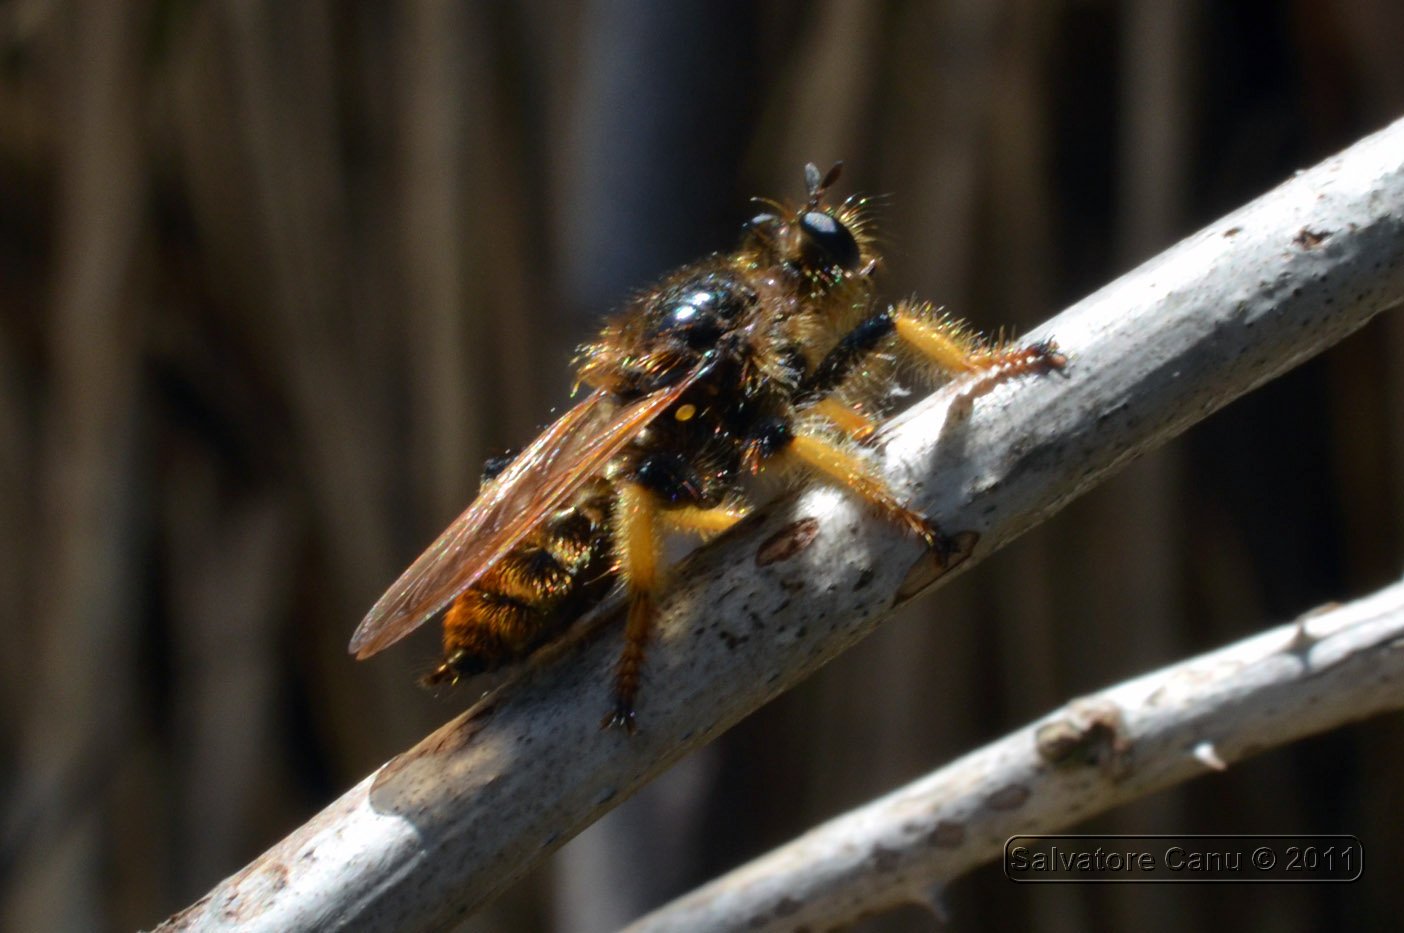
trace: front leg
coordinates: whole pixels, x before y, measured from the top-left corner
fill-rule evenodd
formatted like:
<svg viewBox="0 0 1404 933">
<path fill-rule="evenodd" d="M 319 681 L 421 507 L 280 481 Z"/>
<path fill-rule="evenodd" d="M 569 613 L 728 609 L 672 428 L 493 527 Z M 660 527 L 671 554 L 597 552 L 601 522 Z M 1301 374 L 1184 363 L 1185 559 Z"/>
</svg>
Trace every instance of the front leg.
<svg viewBox="0 0 1404 933">
<path fill-rule="evenodd" d="M 902 302 L 890 309 L 894 332 L 902 341 L 939 370 L 950 375 L 981 374 L 1001 380 L 1027 374 L 1062 370 L 1067 364 L 1066 358 L 1050 339 L 1023 346 L 984 339 L 962 322 L 925 303 Z"/>
<path fill-rule="evenodd" d="M 805 378 L 799 386 L 796 401 L 799 406 L 812 405 L 827 397 L 847 380 L 864 360 L 895 332 L 898 323 L 894 309 L 886 309 L 873 315 L 856 325 L 824 357 L 814 371 Z"/>
<path fill-rule="evenodd" d="M 987 342 L 962 322 L 926 304 L 901 303 L 867 317 L 844 336 L 800 385 L 796 401 L 801 406 L 820 406 L 855 372 L 866 359 L 893 335 L 913 350 L 926 362 L 946 375 L 979 374 L 1008 378 L 1029 373 L 1063 369 L 1067 361 L 1052 341 L 1042 341 L 1026 346 Z"/>
</svg>

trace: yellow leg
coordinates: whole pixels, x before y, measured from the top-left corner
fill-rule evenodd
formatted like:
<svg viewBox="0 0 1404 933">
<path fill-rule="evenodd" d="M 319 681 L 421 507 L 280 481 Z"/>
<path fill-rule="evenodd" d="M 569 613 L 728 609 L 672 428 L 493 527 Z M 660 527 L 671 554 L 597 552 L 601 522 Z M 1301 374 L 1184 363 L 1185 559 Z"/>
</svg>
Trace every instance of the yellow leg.
<svg viewBox="0 0 1404 933">
<path fill-rule="evenodd" d="M 999 344 L 985 345 L 976 334 L 955 318 L 935 317 L 923 306 L 913 307 L 900 303 L 893 311 L 893 327 L 899 337 L 935 365 L 949 373 L 982 373 L 1000 379 L 1063 368 L 1067 365 L 1067 359 L 1052 341 L 1043 341 L 1023 347 Z"/>
<path fill-rule="evenodd" d="M 808 410 L 820 415 L 832 422 L 848 436 L 861 443 L 870 439 L 876 431 L 877 424 L 865 414 L 845 404 L 832 396 L 828 396 L 811 406 Z"/>
<path fill-rule="evenodd" d="M 924 319 L 903 308 L 894 309 L 895 330 L 899 337 L 940 368 L 953 373 L 973 372 L 980 367 L 975 363 L 977 347 L 970 334 L 957 324 L 949 321 L 933 321 Z"/>
<path fill-rule="evenodd" d="M 929 310 L 900 305 L 893 309 L 894 328 L 898 336 L 940 369 L 956 374 L 981 372 L 1001 378 L 1012 377 L 1029 373 L 1063 369 L 1067 360 L 1050 340 L 1025 346 L 985 345 L 961 322 L 948 318 L 932 317 Z"/>
<path fill-rule="evenodd" d="M 614 710 L 602 720 L 601 728 L 620 726 L 633 734 L 637 729 L 634 702 L 638 691 L 646 646 L 653 620 L 653 595 L 660 583 L 661 546 L 658 531 L 659 506 L 654 494 L 636 483 L 625 483 L 619 487 L 614 532 L 614 548 L 619 571 L 629 591 L 629 606 L 624 645 L 616 670 Z"/>
<path fill-rule="evenodd" d="M 745 516 L 746 511 L 740 507 L 727 506 L 705 509 L 689 506 L 659 511 L 659 518 L 669 529 L 696 535 L 705 538 L 718 534 L 728 529 Z"/>
<path fill-rule="evenodd" d="M 812 435 L 798 434 L 787 448 L 793 456 L 807 467 L 834 481 L 866 502 L 886 517 L 900 524 L 920 537 L 931 549 L 943 557 L 950 551 L 950 541 L 926 517 L 900 503 L 892 493 L 883 479 L 875 474 L 860 458 L 827 440 Z"/>
</svg>

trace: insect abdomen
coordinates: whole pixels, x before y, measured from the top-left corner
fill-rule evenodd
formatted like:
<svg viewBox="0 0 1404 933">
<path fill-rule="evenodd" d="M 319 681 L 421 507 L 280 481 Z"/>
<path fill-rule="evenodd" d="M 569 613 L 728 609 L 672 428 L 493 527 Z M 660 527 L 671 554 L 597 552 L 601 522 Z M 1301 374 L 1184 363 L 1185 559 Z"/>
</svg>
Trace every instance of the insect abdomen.
<svg viewBox="0 0 1404 933">
<path fill-rule="evenodd" d="M 574 505 L 558 512 L 508 554 L 481 579 L 451 604 L 443 619 L 444 662 L 424 678 L 426 684 L 436 684 L 487 671 L 519 659 L 555 635 L 571 615 L 561 610 L 582 595 L 585 580 L 598 574 L 595 565 L 609 550 L 608 499 L 597 489 L 581 497 Z"/>
</svg>

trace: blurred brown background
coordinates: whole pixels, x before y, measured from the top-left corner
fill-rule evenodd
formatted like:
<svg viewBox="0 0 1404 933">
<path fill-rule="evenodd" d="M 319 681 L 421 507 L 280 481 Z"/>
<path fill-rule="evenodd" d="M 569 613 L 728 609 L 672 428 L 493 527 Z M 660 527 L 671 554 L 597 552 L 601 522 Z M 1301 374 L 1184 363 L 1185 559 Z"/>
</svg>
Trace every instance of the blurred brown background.
<svg viewBox="0 0 1404 933">
<path fill-rule="evenodd" d="M 437 700 L 412 685 L 433 651 L 433 636 L 356 665 L 344 645 L 368 604 L 471 497 L 483 457 L 527 440 L 569 388 L 568 353 L 600 314 L 668 267 L 733 243 L 752 194 L 798 196 L 803 161 L 847 160 L 843 189 L 890 194 L 881 222 L 890 246 L 884 293 L 926 295 L 988 327 L 1027 328 L 1178 238 L 1404 111 L 1404 9 L 1394 0 L 1183 2 L 1156 0 L 518 4 L 13 0 L 0 5 L 0 928 L 78 930 L 148 926 L 203 893 L 379 763 L 473 701 L 471 689 Z M 1404 328 L 1392 317 L 1201 426 L 928 601 L 621 807 L 470 925 L 474 930 L 605 930 L 827 817 L 911 778 L 1071 697 L 1391 580 L 1401 563 Z M 1404 728 L 1398 717 L 1321 737 L 1097 821 L 1094 832 L 1355 832 L 1369 855 L 1365 878 L 1354 886 L 1015 887 L 992 866 L 947 893 L 955 930 L 1389 929 L 1404 910 L 1397 836 Z M 929 929 L 933 921 L 914 907 L 868 923 L 871 930 Z"/>
</svg>

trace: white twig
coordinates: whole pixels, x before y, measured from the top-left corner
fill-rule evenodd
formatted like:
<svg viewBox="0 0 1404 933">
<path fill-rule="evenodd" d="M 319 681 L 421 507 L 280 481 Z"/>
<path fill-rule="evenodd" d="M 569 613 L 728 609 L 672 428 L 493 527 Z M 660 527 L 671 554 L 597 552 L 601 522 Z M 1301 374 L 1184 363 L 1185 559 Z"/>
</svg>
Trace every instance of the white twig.
<svg viewBox="0 0 1404 933">
<path fill-rule="evenodd" d="M 559 652 L 387 764 L 170 923 L 170 928 L 235 926 L 247 930 L 405 930 L 437 927 L 471 911 L 687 751 L 705 743 L 869 633 L 886 613 L 935 581 L 938 575 L 917 544 L 836 492 L 818 487 L 767 505 L 755 518 L 685 561 L 660 607 L 660 623 L 647 660 L 638 736 L 599 732 L 619 640 L 613 629 Z M 981 387 L 960 383 L 924 401 L 886 432 L 886 469 L 896 488 L 948 530 L 964 530 L 968 567 L 1125 463 L 1363 325 L 1373 315 L 1404 300 L 1404 126 L 1403 121 L 1353 146 L 1187 240 L 1068 310 L 1035 336 L 1055 335 L 1072 362 L 1065 375 Z"/>
<path fill-rule="evenodd" d="M 999 857 L 1010 835 L 1054 832 L 1133 799 L 1237 762 L 1258 752 L 1385 711 L 1404 709 L 1404 583 L 1398 583 L 1365 599 L 1300 620 L 1072 702 L 1052 714 L 870 804 L 836 818 L 635 922 L 628 933 L 687 933 L 691 931 L 827 929 L 903 903 L 922 903 L 940 911 L 939 891 L 967 871 Z"/>
</svg>

